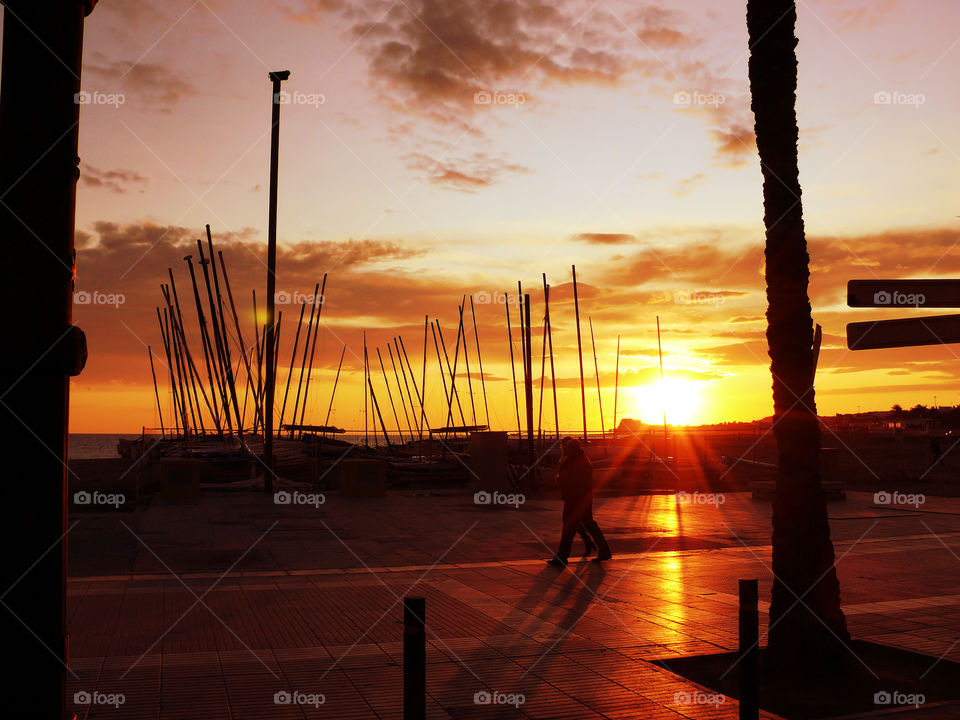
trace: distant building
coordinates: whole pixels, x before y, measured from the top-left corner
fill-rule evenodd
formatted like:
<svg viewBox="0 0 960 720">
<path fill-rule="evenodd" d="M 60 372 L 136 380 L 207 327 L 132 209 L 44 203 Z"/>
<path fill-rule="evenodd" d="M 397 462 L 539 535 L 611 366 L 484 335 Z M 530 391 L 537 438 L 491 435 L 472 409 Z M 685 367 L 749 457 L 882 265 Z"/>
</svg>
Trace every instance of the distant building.
<svg viewBox="0 0 960 720">
<path fill-rule="evenodd" d="M 831 417 L 822 417 L 821 420 L 827 427 L 835 431 L 870 432 L 879 423 L 885 422 L 886 418 L 891 414 L 889 411 L 871 411 L 873 412 L 855 413 L 839 413 Z"/>
<path fill-rule="evenodd" d="M 943 425 L 938 419 L 904 417 L 896 418 L 891 415 L 890 417 L 872 424 L 869 431 L 876 434 L 895 434 L 899 433 L 910 436 L 938 435 L 943 433 Z"/>
</svg>

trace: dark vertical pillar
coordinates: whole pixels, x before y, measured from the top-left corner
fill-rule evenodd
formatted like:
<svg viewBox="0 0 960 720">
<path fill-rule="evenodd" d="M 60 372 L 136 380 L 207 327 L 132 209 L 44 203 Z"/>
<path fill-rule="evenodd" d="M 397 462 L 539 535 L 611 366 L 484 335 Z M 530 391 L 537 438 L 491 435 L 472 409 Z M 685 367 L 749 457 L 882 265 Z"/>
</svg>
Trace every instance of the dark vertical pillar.
<svg viewBox="0 0 960 720">
<path fill-rule="evenodd" d="M 272 494 L 274 461 L 273 454 L 275 375 L 274 369 L 275 333 L 276 256 L 277 252 L 276 224 L 277 220 L 278 155 L 281 94 L 281 82 L 289 79 L 290 71 L 269 72 L 269 78 L 272 84 L 272 95 L 270 177 L 268 223 L 268 243 L 266 319 L 264 346 L 270 354 L 265 357 L 266 376 L 265 381 L 264 417 L 264 439 L 265 491 Z"/>
<path fill-rule="evenodd" d="M 587 427 L 587 422 L 585 393 L 584 378 L 582 354 L 582 341 L 580 324 L 579 303 L 577 283 L 575 266 L 572 266 L 573 286 L 578 349 L 578 357 L 580 376 L 580 387 L 583 427 L 583 439 L 586 443 L 588 434 Z"/>
<path fill-rule="evenodd" d="M 525 367 L 525 394 L 526 416 L 529 462 L 533 463 L 534 455 L 533 388 L 532 367 L 532 346 L 530 294 L 523 294 L 524 330 L 525 343 L 524 347 L 525 357 L 524 361 Z"/>
<path fill-rule="evenodd" d="M 543 274 L 544 297 L 545 303 L 545 321 L 549 346 L 549 351 L 551 366 L 551 377 L 555 423 L 556 437 L 559 441 L 560 434 L 557 399 L 557 393 L 555 369 L 554 354 L 552 340 L 552 327 L 550 318 L 549 301 L 549 292 L 550 286 L 547 284 L 545 272 Z"/>
<path fill-rule="evenodd" d="M 504 292 L 504 303 L 506 311 L 508 334 L 508 345 L 510 353 L 511 375 L 514 398 L 518 432 L 518 443 L 522 441 L 522 429 L 519 410 L 519 400 L 516 383 L 515 362 L 513 347 L 512 333 L 512 329 L 510 317 L 509 298 L 508 294 Z M 518 302 L 521 300 L 518 295 Z"/>
<path fill-rule="evenodd" d="M 424 720 L 426 705 L 426 649 L 425 626 L 425 598 L 404 598 L 403 678 L 403 720 Z"/>
<path fill-rule="evenodd" d="M 759 716 L 758 677 L 759 631 L 758 598 L 758 581 L 754 579 L 739 579 L 739 647 L 740 665 L 739 688 L 739 720 L 757 720 Z"/>
<path fill-rule="evenodd" d="M 0 536 L 5 551 L 0 580 L 4 608 L 0 608 L 0 633 L 8 661 L 4 666 L 4 712 L 12 717 L 53 719 L 65 716 L 65 674 L 69 656 L 65 609 L 66 587 L 67 442 L 69 407 L 69 377 L 81 371 L 86 353 L 84 335 L 71 324 L 74 283 L 74 245 L 81 62 L 84 17 L 91 12 L 95 1 L 63 0 L 42 3 L 30 0 L 4 2 L 0 111 L 0 321 L 4 338 L 0 361 L 0 452 L 5 461 L 29 469 L 27 473 L 6 474 L 4 486 L 5 515 Z"/>
</svg>

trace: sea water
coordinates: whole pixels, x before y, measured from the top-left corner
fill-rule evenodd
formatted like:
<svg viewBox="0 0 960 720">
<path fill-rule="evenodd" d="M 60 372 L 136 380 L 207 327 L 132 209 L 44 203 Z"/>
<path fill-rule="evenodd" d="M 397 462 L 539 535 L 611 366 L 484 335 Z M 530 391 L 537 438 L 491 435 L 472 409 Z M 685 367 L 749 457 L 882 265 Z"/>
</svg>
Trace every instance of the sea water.
<svg viewBox="0 0 960 720">
<path fill-rule="evenodd" d="M 106 434 L 70 433 L 68 440 L 69 458 L 74 459 L 86 459 L 115 458 L 120 456 L 117 450 L 117 438 L 137 438 L 140 434 Z"/>
</svg>

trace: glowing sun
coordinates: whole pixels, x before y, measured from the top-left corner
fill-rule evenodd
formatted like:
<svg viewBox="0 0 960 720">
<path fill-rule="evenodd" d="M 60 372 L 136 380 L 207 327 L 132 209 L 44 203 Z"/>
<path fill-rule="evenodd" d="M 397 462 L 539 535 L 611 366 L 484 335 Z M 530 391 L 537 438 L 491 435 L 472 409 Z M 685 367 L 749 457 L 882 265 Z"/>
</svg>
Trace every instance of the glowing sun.
<svg viewBox="0 0 960 720">
<path fill-rule="evenodd" d="M 647 424 L 662 424 L 665 411 L 667 423 L 674 425 L 685 425 L 694 422 L 701 403 L 702 382 L 673 378 L 666 378 L 662 383 L 658 381 L 653 383 L 632 388 L 630 392 L 632 402 L 625 409 L 628 417 L 634 417 Z"/>
</svg>

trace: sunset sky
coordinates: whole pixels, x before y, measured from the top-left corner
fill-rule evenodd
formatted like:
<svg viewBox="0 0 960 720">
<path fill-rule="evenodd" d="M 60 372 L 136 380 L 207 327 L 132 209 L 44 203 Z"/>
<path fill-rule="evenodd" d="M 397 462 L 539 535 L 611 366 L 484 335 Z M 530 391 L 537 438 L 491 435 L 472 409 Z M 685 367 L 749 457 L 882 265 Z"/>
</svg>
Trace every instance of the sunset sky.
<svg viewBox="0 0 960 720">
<path fill-rule="evenodd" d="M 123 297 L 123 304 L 78 304 L 74 321 L 86 331 L 91 359 L 72 387 L 72 432 L 127 432 L 158 424 L 146 348 L 151 344 L 160 376 L 166 367 L 154 309 L 169 266 L 173 267 L 182 304 L 191 290 L 184 260 L 208 222 L 227 261 L 248 338 L 252 339 L 251 288 L 264 299 L 271 70 L 291 70 L 281 124 L 278 290 L 307 293 L 329 272 L 308 421 L 323 422 L 342 344 L 348 348 L 331 422 L 362 428 L 361 331 L 372 352 L 400 333 L 419 377 L 425 315 L 439 318 L 452 355 L 461 297 L 474 294 L 492 427 L 516 428 L 504 306 L 483 301 L 523 284 L 532 296 L 534 376 L 540 378 L 542 271 L 549 280 L 562 427 L 578 427 L 580 404 L 570 265 L 576 264 L 580 287 L 588 407 L 594 428 L 600 425 L 587 317 L 594 321 L 606 425 L 612 422 L 615 347 L 621 334 L 619 415 L 659 422 L 666 393 L 671 423 L 756 419 L 772 413 L 764 313 L 762 193 L 749 105 L 745 3 L 724 0 L 652 4 L 625 1 L 454 0 L 340 1 L 103 0 L 86 23 L 83 86 L 92 101 L 82 107 L 77 221 L 78 291 Z M 905 314 L 846 308 L 845 283 L 853 277 L 956 277 L 960 271 L 958 181 L 960 166 L 959 5 L 938 0 L 820 0 L 798 3 L 800 170 L 811 262 L 813 317 L 825 330 L 817 386 L 821 414 L 934 403 L 960 404 L 959 349 L 952 346 L 852 353 L 845 349 L 845 323 Z M 277 305 L 284 311 L 279 383 L 282 394 L 299 305 Z M 446 420 L 431 337 L 427 389 L 434 427 Z M 658 388 L 656 315 L 662 328 L 666 392 Z M 468 335 L 477 406 L 482 405 L 472 328 Z M 383 381 L 374 353 L 374 384 L 381 403 Z M 169 385 L 163 379 L 163 411 L 170 416 Z"/>
</svg>

